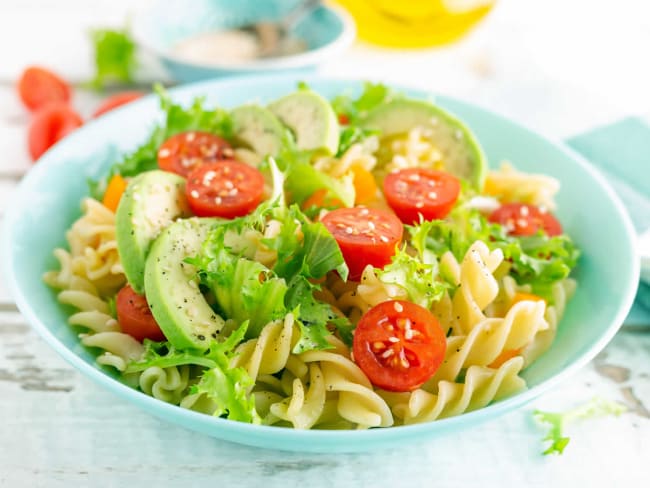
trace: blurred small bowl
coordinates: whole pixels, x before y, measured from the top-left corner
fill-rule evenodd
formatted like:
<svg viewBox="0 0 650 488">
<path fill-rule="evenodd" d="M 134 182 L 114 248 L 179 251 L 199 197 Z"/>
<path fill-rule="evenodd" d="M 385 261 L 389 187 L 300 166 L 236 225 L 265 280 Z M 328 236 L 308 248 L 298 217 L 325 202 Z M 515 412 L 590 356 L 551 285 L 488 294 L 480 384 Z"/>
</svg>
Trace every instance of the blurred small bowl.
<svg viewBox="0 0 650 488">
<path fill-rule="evenodd" d="M 306 42 L 307 50 L 300 53 L 239 63 L 221 62 L 200 63 L 193 60 L 185 59 L 172 51 L 173 46 L 182 40 L 202 33 L 235 28 L 265 20 L 279 20 L 303 0 L 237 0 L 197 0 L 190 2 L 179 0 L 164 1 L 157 0 L 135 14 L 132 20 L 132 33 L 137 43 L 155 57 L 176 81 L 192 81 L 225 76 L 283 71 L 306 72 L 312 71 L 317 65 L 335 57 L 348 48 L 354 40 L 356 31 L 354 21 L 344 10 L 324 5 L 311 11 L 300 20 L 290 33 Z"/>
</svg>

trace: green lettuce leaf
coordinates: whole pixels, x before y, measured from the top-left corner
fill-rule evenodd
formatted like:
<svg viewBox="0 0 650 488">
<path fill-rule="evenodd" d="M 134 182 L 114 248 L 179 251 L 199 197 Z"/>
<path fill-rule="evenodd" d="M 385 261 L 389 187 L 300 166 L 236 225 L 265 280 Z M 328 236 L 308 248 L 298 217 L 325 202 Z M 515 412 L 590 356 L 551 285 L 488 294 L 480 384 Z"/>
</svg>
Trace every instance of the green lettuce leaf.
<svg viewBox="0 0 650 488">
<path fill-rule="evenodd" d="M 191 261 L 199 270 L 199 276 L 202 283 L 211 289 L 216 299 L 216 305 L 222 315 L 239 323 L 249 321 L 248 337 L 257 337 L 264 326 L 270 322 L 286 315 L 284 299 L 287 289 L 286 282 L 262 264 L 237 255 L 229 251 L 224 242 L 226 224 L 215 229 L 206 240 L 203 256 Z"/>
<path fill-rule="evenodd" d="M 398 285 L 406 291 L 410 300 L 428 309 L 432 303 L 441 299 L 449 286 L 438 278 L 438 267 L 435 261 L 429 264 L 416 257 L 410 255 L 403 249 L 397 251 L 391 262 L 382 269 L 374 269 L 378 277 L 383 283 Z"/>
<path fill-rule="evenodd" d="M 320 286 L 310 281 L 321 279 L 330 271 L 335 270 L 344 278 L 348 276 L 348 269 L 336 241 L 322 223 L 311 223 L 296 205 L 285 207 L 280 199 L 271 204 L 262 205 L 250 215 L 224 223 L 210 233 L 203 246 L 201 254 L 187 261 L 197 267 L 200 283 L 212 291 L 216 300 L 216 308 L 222 316 L 240 322 L 246 320 L 250 322 L 248 337 L 257 337 L 264 326 L 273 320 L 280 319 L 293 310 L 297 311 L 296 319 L 301 323 L 303 333 L 295 350 L 330 347 L 325 338 L 329 335 L 328 324 L 347 326 L 346 320 L 336 317 L 329 304 L 318 301 L 313 294 Z M 250 259 L 226 245 L 225 237 L 229 232 L 239 236 L 246 228 L 263 232 L 269 218 L 280 222 L 280 233 L 272 239 L 262 239 L 263 243 L 277 252 L 278 259 L 272 269 Z"/>
<path fill-rule="evenodd" d="M 551 289 L 550 285 L 559 280 L 566 278 L 577 263 L 580 253 L 571 239 L 565 235 L 550 237 L 541 233 L 533 236 L 510 236 L 500 224 L 488 222 L 486 218 L 476 210 L 463 207 L 456 207 L 445 220 L 426 221 L 408 228 L 414 246 L 425 261 L 431 261 L 432 256 L 439 256 L 450 250 L 457 260 L 462 260 L 472 243 L 481 239 L 491 250 L 502 249 L 505 259 L 510 265 L 510 273 L 519 284 L 531 284 L 534 292 L 552 302 Z"/>
<path fill-rule="evenodd" d="M 157 342 L 146 339 L 143 344 L 145 349 L 142 357 L 139 360 L 128 363 L 125 373 L 130 373 L 142 371 L 151 367 L 157 367 L 164 368 L 185 365 L 196 365 L 208 368 L 216 367 L 216 363 L 205 353 L 201 351 L 187 350 L 178 350 L 168 342 Z"/>
<path fill-rule="evenodd" d="M 344 115 L 348 120 L 350 125 L 353 125 L 361 119 L 371 110 L 400 96 L 394 90 L 383 84 L 377 83 L 365 82 L 362 93 L 356 98 L 343 94 L 336 96 L 331 102 L 333 109 L 339 116 Z"/>
<path fill-rule="evenodd" d="M 353 145 L 361 142 L 374 135 L 378 135 L 379 131 L 371 129 L 362 128 L 358 126 L 347 126 L 341 131 L 339 139 L 339 145 L 336 157 L 340 157 Z"/>
<path fill-rule="evenodd" d="M 204 99 L 196 98 L 188 108 L 174 103 L 161 86 L 157 86 L 155 90 L 160 98 L 160 105 L 164 115 L 164 122 L 153 129 L 149 138 L 134 151 L 125 155 L 123 159 L 112 166 L 107 176 L 99 181 L 90 181 L 89 186 L 93 197 L 101 200 L 107 184 L 111 177 L 116 174 L 126 177 L 130 177 L 157 168 L 157 154 L 159 146 L 170 137 L 178 133 L 191 130 L 198 130 L 210 132 L 230 140 L 233 135 L 232 122 L 228 112 L 220 108 L 209 109 L 204 106 Z"/>
<path fill-rule="evenodd" d="M 137 66 L 136 53 L 136 45 L 127 30 L 95 29 L 90 34 L 94 47 L 95 76 L 90 83 L 93 88 L 100 89 L 111 83 L 119 83 L 128 84 L 133 82 L 133 73 Z"/>
<path fill-rule="evenodd" d="M 559 413 L 536 410 L 533 413 L 534 420 L 547 427 L 546 434 L 542 440 L 549 443 L 548 447 L 543 451 L 543 455 L 556 454 L 561 455 L 571 439 L 563 433 L 569 425 L 581 419 L 586 419 L 612 415 L 618 416 L 627 410 L 625 406 L 613 401 L 600 398 L 594 398 L 589 402 L 567 411 Z"/>
<path fill-rule="evenodd" d="M 213 416 L 224 416 L 231 420 L 259 424 L 261 420 L 256 410 L 253 396 L 248 394 L 249 389 L 254 385 L 254 381 L 243 367 L 231 368 L 230 363 L 236 347 L 244 338 L 248 324 L 245 322 L 237 329 L 222 343 L 214 342 L 208 353 L 209 357 L 214 361 L 215 366 L 204 373 L 197 384 L 192 386 L 189 393 L 196 394 L 204 394 L 215 403 L 216 407 Z"/>
</svg>

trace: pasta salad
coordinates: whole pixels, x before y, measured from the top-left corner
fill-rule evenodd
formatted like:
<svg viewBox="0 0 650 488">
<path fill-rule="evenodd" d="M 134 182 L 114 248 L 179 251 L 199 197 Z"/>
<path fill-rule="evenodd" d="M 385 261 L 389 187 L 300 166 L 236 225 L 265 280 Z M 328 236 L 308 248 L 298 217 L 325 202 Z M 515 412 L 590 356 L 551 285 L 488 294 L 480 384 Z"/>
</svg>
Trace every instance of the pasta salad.
<svg viewBox="0 0 650 488">
<path fill-rule="evenodd" d="M 74 308 L 69 324 L 79 329 L 81 343 L 98 351 L 97 362 L 143 393 L 181 407 L 242 422 L 307 429 L 353 429 L 397 426 L 440 419 L 479 409 L 526 387 L 520 373 L 551 346 L 566 305 L 577 283 L 569 276 L 580 254 L 554 214 L 558 182 L 549 176 L 523 173 L 508 163 L 489 171 L 482 147 L 466 125 L 432 102 L 410 99 L 382 85 L 367 83 L 359 96 L 342 94 L 329 101 L 305 86 L 267 105 L 247 104 L 231 110 L 208 108 L 200 98 L 187 108 L 176 104 L 163 92 L 159 93 L 165 118 L 140 147 L 114 164 L 102 180 L 91 183 L 90 196 L 82 201 L 82 215 L 67 232 L 68 248 L 53 251 L 61 266 L 43 276 L 62 303 Z"/>
</svg>

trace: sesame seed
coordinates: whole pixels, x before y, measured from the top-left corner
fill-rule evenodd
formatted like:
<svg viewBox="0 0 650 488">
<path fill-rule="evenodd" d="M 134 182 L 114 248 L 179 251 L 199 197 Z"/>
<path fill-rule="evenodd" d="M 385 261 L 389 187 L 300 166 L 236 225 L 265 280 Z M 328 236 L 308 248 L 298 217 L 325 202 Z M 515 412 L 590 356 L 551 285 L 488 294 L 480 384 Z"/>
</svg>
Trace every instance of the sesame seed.
<svg viewBox="0 0 650 488">
<path fill-rule="evenodd" d="M 165 148 L 164 148 L 159 151 L 158 156 L 164 158 L 168 157 L 171 153 L 169 149 Z"/>
<path fill-rule="evenodd" d="M 396 312 L 400 313 L 404 311 L 402 304 L 398 302 L 395 302 L 394 304 L 394 308 Z"/>
<path fill-rule="evenodd" d="M 204 186 L 209 186 L 211 182 L 217 175 L 218 174 L 214 171 L 211 170 L 206 172 L 203 178 L 202 182 Z"/>
</svg>

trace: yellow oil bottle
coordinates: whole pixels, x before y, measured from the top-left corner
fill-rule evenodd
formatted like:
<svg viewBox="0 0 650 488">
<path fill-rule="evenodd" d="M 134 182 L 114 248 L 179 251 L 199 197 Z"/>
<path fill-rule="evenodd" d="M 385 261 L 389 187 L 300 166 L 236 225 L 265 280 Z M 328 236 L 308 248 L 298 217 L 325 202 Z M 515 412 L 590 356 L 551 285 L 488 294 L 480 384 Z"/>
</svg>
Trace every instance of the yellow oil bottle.
<svg viewBox="0 0 650 488">
<path fill-rule="evenodd" d="M 420 48 L 447 44 L 460 38 L 481 20 L 494 6 L 497 0 L 337 0 L 338 3 L 349 11 L 356 21 L 359 38 L 378 45 L 400 48 Z"/>
</svg>

